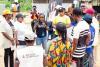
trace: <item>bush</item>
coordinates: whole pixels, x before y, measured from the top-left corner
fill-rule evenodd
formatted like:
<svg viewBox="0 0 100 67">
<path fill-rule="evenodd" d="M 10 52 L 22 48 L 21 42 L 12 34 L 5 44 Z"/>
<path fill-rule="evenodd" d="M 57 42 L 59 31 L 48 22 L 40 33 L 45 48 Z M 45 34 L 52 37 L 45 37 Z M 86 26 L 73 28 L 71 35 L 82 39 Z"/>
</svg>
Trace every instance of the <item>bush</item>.
<svg viewBox="0 0 100 67">
<path fill-rule="evenodd" d="M 10 8 L 11 6 L 11 2 L 6 2 L 5 5 L 6 3 L 6 8 Z"/>
<path fill-rule="evenodd" d="M 20 6 L 20 10 L 23 11 L 28 11 L 32 9 L 32 4 L 31 6 L 32 0 L 26 0 L 28 1 L 24 0 L 19 0 Z M 7 8 L 11 8 L 11 4 L 13 3 L 13 0 L 10 1 L 0 0 L 0 3 L 2 3 L 6 5 L 5 7 Z"/>
<path fill-rule="evenodd" d="M 28 11 L 32 9 L 32 5 L 30 5 L 31 3 L 30 2 L 24 3 L 21 2 L 21 4 L 20 2 L 21 8 L 20 7 L 21 11 Z"/>
</svg>

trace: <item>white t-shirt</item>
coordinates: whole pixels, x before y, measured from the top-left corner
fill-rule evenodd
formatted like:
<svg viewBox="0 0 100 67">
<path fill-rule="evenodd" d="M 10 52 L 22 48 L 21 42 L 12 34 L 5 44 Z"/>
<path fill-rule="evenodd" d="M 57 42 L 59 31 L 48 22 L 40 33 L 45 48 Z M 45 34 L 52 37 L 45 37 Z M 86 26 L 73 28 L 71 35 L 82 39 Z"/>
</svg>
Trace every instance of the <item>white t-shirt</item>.
<svg viewBox="0 0 100 67">
<path fill-rule="evenodd" d="M 78 22 L 80 23 L 76 23 L 78 24 L 74 27 L 73 38 L 79 39 L 78 40 L 78 42 L 77 47 L 72 56 L 75 57 L 80 58 L 84 56 L 85 54 L 86 44 L 84 43 L 85 41 L 85 35 L 89 34 L 89 25 L 86 21 L 82 20 L 80 21 Z"/>
<path fill-rule="evenodd" d="M 19 61 L 20 65 L 19 63 L 19 67 L 43 67 L 43 54 L 44 52 L 42 46 L 30 46 L 17 50 L 17 57 Z"/>
<path fill-rule="evenodd" d="M 92 19 L 92 24 L 91 24 L 95 29 L 95 35 L 93 45 L 94 46 L 98 45 L 99 35 L 98 37 L 99 33 L 99 22 L 94 16 Z"/>
<path fill-rule="evenodd" d="M 12 39 L 13 37 L 13 33 L 12 29 L 8 23 L 5 19 L 6 18 L 2 19 L 2 21 L 0 23 L 0 32 L 6 32 Z M 11 41 L 9 40 L 4 36 L 2 36 L 2 47 L 5 48 L 10 48 L 12 45 Z M 12 21 L 11 20 L 11 22 L 12 22 Z"/>
<path fill-rule="evenodd" d="M 74 28 L 74 33 L 72 34 L 74 34 L 73 38 L 75 38 L 79 39 L 80 33 L 81 32 L 85 30 L 89 30 L 89 24 L 85 21 L 79 21 L 79 22 Z"/>
<path fill-rule="evenodd" d="M 26 27 L 25 23 L 15 22 L 14 25 L 17 32 L 17 36 L 18 40 L 24 41 L 25 39 L 25 33 L 27 30 L 27 25 Z"/>
</svg>

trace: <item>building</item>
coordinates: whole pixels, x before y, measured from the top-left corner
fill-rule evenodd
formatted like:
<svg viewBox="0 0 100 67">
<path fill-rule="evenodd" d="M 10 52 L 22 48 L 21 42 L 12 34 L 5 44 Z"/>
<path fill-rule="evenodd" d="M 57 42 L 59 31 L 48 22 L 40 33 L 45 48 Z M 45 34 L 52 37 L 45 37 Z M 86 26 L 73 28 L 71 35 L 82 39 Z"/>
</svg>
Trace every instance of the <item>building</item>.
<svg viewBox="0 0 100 67">
<path fill-rule="evenodd" d="M 51 0 L 33 0 L 33 3 L 48 3 L 49 1 L 53 1 Z M 58 2 L 69 3 L 70 3 L 74 0 L 55 0 Z"/>
</svg>

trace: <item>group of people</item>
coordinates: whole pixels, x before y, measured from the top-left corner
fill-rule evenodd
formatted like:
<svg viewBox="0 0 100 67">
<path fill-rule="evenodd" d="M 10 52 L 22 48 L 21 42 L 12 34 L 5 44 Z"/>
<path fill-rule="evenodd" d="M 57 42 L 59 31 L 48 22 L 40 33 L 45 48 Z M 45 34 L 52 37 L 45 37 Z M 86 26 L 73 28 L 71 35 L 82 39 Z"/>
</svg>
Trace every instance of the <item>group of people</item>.
<svg viewBox="0 0 100 67">
<path fill-rule="evenodd" d="M 44 66 L 51 67 L 89 67 L 93 67 L 94 61 L 93 53 L 94 45 L 98 44 L 97 43 L 98 35 L 99 31 L 99 23 L 95 16 L 95 10 L 92 8 L 87 8 L 84 10 L 81 9 L 83 8 L 69 8 L 68 12 L 66 12 L 66 9 L 59 5 L 59 7 L 55 8 L 56 14 L 55 12 L 55 17 L 51 19 L 50 21 L 46 21 L 45 16 L 43 13 L 37 13 L 36 8 L 36 6 L 33 6 L 33 9 L 31 13 L 32 14 L 31 19 L 33 19 L 33 21 L 31 23 L 32 31 L 28 30 L 26 24 L 22 21 L 24 21 L 24 16 L 20 13 L 16 15 L 16 22 L 12 20 L 12 12 L 9 10 L 8 9 L 4 10 L 2 16 L 3 16 L 3 20 L 0 23 L 0 33 L 2 34 L 4 41 L 2 45 L 3 45 L 4 49 L 4 61 L 5 67 L 9 67 L 8 65 L 10 65 L 10 67 L 33 67 L 33 66 L 38 67 L 46 67 Z M 10 63 L 10 64 L 7 63 L 11 62 Z M 75 62 L 75 66 L 74 64 Z"/>
</svg>

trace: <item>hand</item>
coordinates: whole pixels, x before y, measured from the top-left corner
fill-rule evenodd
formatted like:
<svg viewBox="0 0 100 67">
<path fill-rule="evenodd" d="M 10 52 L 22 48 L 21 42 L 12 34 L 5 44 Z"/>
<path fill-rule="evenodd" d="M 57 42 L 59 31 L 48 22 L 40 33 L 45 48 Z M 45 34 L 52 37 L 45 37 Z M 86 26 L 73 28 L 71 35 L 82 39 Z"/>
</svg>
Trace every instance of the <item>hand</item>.
<svg viewBox="0 0 100 67">
<path fill-rule="evenodd" d="M 10 40 L 13 46 L 14 44 L 15 46 L 15 38 L 11 38 Z"/>
<path fill-rule="evenodd" d="M 74 52 L 73 48 L 72 50 L 71 48 L 70 53 L 73 54 Z"/>
<path fill-rule="evenodd" d="M 16 46 L 19 45 L 19 41 L 17 39 L 16 44 Z"/>
</svg>

